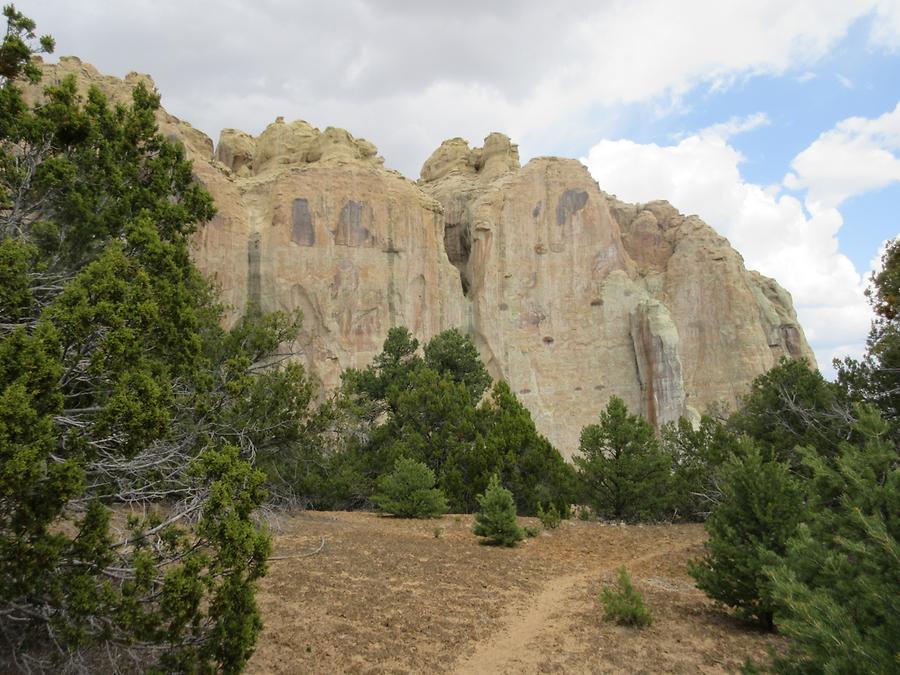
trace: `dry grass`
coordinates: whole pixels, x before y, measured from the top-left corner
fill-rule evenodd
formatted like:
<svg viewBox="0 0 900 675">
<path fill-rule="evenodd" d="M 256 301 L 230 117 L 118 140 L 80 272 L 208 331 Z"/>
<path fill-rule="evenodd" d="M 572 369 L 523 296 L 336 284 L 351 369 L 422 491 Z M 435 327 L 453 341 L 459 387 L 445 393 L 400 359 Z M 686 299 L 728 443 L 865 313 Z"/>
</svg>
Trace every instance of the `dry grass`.
<svg viewBox="0 0 900 675">
<path fill-rule="evenodd" d="M 305 513 L 282 519 L 282 532 L 275 537 L 275 556 L 316 549 L 324 536 L 325 548 L 317 555 L 273 561 L 258 597 L 266 625 L 248 669 L 250 673 L 484 672 L 489 673 L 585 672 L 712 673 L 735 671 L 747 656 L 765 657 L 767 648 L 781 644 L 776 637 L 756 631 L 728 617 L 695 588 L 686 573 L 686 560 L 699 555 L 705 535 L 702 527 L 692 525 L 618 526 L 572 520 L 513 549 L 480 546 L 471 532 L 472 517 L 447 515 L 438 520 L 416 521 L 380 517 L 369 513 Z M 603 622 L 598 596 L 602 586 L 613 583 L 618 566 L 625 565 L 654 615 L 654 625 L 642 631 Z M 537 519 L 521 519 L 536 526 Z"/>
</svg>

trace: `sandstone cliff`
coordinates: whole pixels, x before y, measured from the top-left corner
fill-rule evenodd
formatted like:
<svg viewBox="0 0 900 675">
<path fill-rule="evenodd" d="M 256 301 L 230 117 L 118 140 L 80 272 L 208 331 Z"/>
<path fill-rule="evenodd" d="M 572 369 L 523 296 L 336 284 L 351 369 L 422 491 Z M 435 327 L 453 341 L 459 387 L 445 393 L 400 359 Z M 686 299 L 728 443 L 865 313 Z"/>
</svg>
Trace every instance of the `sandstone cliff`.
<svg viewBox="0 0 900 675">
<path fill-rule="evenodd" d="M 385 167 L 373 144 L 334 127 L 319 131 L 305 122 L 276 120 L 258 137 L 233 129 L 224 130 L 216 147 L 200 132 L 162 110 L 158 116 L 162 132 L 184 142 L 198 177 L 215 197 L 219 214 L 194 237 L 193 252 L 199 267 L 219 282 L 231 322 L 252 303 L 265 311 L 302 309 L 305 319 L 300 341 L 306 366 L 328 387 L 337 385 L 342 368 L 365 366 L 378 351 L 390 326 L 407 325 L 422 341 L 453 325 L 472 335 L 493 376 L 505 378 L 531 411 L 540 430 L 568 457 L 576 448 L 581 427 L 592 422 L 614 393 L 657 424 L 698 413 L 718 401 L 733 406 L 750 381 L 785 355 L 814 360 L 786 292 L 775 281 L 749 271 L 727 241 L 694 216 L 684 217 L 666 202 L 628 205 L 601 191 L 584 166 L 574 160 L 538 157 L 521 168 L 516 146 L 500 133 L 488 136 L 480 149 L 459 138 L 445 141 L 424 164 L 418 185 Z M 95 82 L 117 101 L 128 97 L 131 86 L 148 77 L 130 73 L 124 81 L 104 76 L 72 57 L 45 68 L 49 82 L 74 73 L 82 87 Z"/>
<path fill-rule="evenodd" d="M 579 161 L 539 157 L 520 168 L 516 149 L 505 136 L 491 134 L 482 148 L 470 149 L 462 139 L 447 140 L 423 165 L 420 187 L 444 205 L 446 251 L 459 270 L 470 310 L 469 328 L 496 377 L 505 377 L 534 415 L 539 427 L 568 455 L 576 446 L 581 427 L 596 420 L 596 415 L 614 393 L 655 423 L 672 421 L 683 415 L 695 417 L 713 402 L 733 406 L 752 379 L 775 364 L 781 355 L 815 359 L 799 326 L 788 294 L 773 281 L 745 269 L 741 258 L 726 241 L 696 217 L 684 217 L 664 201 L 641 205 L 625 204 L 602 192 Z"/>
</svg>

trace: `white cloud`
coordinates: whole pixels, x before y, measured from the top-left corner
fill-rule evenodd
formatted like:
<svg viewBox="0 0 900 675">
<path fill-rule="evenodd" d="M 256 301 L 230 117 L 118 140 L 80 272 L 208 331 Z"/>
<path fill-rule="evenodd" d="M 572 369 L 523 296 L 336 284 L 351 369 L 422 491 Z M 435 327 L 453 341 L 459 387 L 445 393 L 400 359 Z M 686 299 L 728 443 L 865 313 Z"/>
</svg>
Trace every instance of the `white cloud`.
<svg viewBox="0 0 900 675">
<path fill-rule="evenodd" d="M 306 119 L 317 126 L 340 125 L 377 143 L 389 164 L 415 176 L 423 160 L 444 138 L 465 134 L 475 141 L 493 129 L 513 133 L 524 152 L 544 153 L 612 131 L 591 119 L 590 111 L 609 111 L 629 103 L 650 102 L 667 111 L 697 85 L 722 88 L 752 75 L 807 69 L 839 42 L 855 19 L 891 8 L 882 0 L 741 0 L 733 2 L 646 0 L 623 2 L 513 0 L 430 3 L 419 0 L 334 0 L 330 2 L 263 0 L 250 4 L 233 0 L 166 0 L 114 3 L 98 0 L 21 0 L 19 8 L 37 20 L 39 31 L 54 34 L 61 54 L 75 53 L 109 74 L 123 75 L 132 69 L 153 74 L 169 110 L 215 137 L 222 127 L 238 127 L 257 134 L 277 115 Z M 886 27 L 882 41 L 900 31 Z"/>
<path fill-rule="evenodd" d="M 894 51 L 900 48 L 900 0 L 880 0 L 877 5 L 875 18 L 872 23 L 870 42 L 875 46 Z"/>
<path fill-rule="evenodd" d="M 642 202 L 663 198 L 684 212 L 697 214 L 727 238 L 744 257 L 748 267 L 775 278 L 792 294 L 799 318 L 824 373 L 831 375 L 830 360 L 840 354 L 859 354 L 872 317 L 863 295 L 865 283 L 851 261 L 838 250 L 837 233 L 844 221 L 836 208 L 805 209 L 797 198 L 745 181 L 739 172 L 743 156 L 723 138 L 706 129 L 673 145 L 638 144 L 627 140 L 604 140 L 593 146 L 584 161 L 601 187 L 628 201 Z M 723 129 L 735 128 L 726 124 Z"/>
<path fill-rule="evenodd" d="M 767 114 L 763 112 L 758 112 L 744 117 L 732 117 L 725 122 L 712 125 L 697 133 L 702 136 L 707 135 L 717 136 L 721 139 L 726 140 L 736 135 L 748 132 L 764 126 L 769 126 L 771 122 Z"/>
<path fill-rule="evenodd" d="M 855 88 L 855 85 L 853 81 L 847 77 L 839 73 L 835 75 L 835 76 L 838 81 L 845 89 L 849 89 L 851 90 Z"/>
<path fill-rule="evenodd" d="M 873 119 L 852 117 L 839 122 L 835 127 L 821 135 L 791 162 L 792 172 L 787 174 L 784 180 L 785 187 L 795 190 L 808 190 L 806 200 L 811 208 L 832 208 L 838 206 L 849 197 L 889 185 L 900 180 L 900 102 L 893 110 Z"/>
</svg>

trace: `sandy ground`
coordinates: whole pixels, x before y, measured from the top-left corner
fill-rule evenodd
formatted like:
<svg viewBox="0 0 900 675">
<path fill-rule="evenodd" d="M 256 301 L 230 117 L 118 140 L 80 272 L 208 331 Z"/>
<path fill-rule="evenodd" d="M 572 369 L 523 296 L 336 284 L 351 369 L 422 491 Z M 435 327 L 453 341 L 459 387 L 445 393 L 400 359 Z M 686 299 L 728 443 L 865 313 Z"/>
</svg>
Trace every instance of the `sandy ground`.
<svg viewBox="0 0 900 675">
<path fill-rule="evenodd" d="M 274 555 L 293 555 L 317 549 L 324 536 L 325 546 L 315 555 L 274 560 L 257 596 L 266 625 L 247 669 L 248 673 L 733 673 L 747 657 L 764 658 L 769 648 L 780 646 L 779 639 L 733 620 L 696 589 L 686 571 L 686 561 L 701 554 L 705 533 L 700 525 L 622 526 L 572 520 L 513 549 L 481 546 L 471 532 L 472 516 L 450 516 L 428 521 L 399 520 L 365 513 L 304 512 L 278 521 Z M 604 622 L 598 597 L 602 587 L 614 582 L 616 568 L 624 563 L 653 613 L 654 625 L 641 631 Z M 537 524 L 535 519 L 521 519 L 522 523 Z"/>
</svg>

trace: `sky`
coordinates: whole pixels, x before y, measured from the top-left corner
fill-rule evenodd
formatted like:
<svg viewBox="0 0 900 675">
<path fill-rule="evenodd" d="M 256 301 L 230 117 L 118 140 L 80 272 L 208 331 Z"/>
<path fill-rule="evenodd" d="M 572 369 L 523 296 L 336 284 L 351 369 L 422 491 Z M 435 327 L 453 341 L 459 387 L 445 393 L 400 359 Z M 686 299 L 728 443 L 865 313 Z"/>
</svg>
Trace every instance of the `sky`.
<svg viewBox="0 0 900 675">
<path fill-rule="evenodd" d="M 491 131 L 502 131 L 518 143 L 523 161 L 542 154 L 581 158 L 603 189 L 633 203 L 665 198 L 685 214 L 697 214 L 730 240 L 750 268 L 776 278 L 791 294 L 822 371 L 830 378 L 832 358 L 861 355 L 872 315 L 863 293 L 884 243 L 900 233 L 900 0 L 737 0 L 704 2 L 659 0 L 457 0 L 452 3 L 403 0 L 210 0 L 25 0 L 15 5 L 57 39 L 56 55 L 76 55 L 106 74 L 123 76 L 132 70 L 152 74 L 167 110 L 217 139 L 221 128 L 239 128 L 256 135 L 278 116 L 346 129 L 375 143 L 388 165 L 415 179 L 423 162 L 444 139 L 460 136 L 477 145 Z"/>
</svg>

